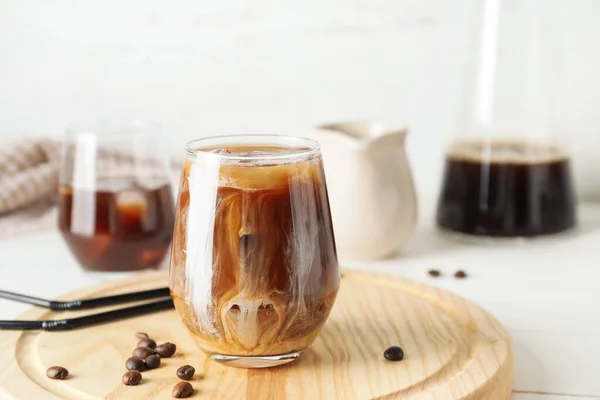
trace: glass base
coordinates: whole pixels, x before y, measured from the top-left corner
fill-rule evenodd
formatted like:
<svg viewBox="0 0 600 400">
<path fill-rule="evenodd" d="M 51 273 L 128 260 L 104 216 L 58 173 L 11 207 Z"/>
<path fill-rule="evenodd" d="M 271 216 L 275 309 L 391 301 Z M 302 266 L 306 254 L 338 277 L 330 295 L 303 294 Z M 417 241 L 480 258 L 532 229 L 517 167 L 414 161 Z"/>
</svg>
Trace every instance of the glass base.
<svg viewBox="0 0 600 400">
<path fill-rule="evenodd" d="M 302 353 L 303 352 L 299 351 L 285 354 L 269 356 L 238 356 L 215 354 L 210 354 L 211 359 L 227 366 L 242 368 L 265 368 L 277 366 L 291 362 L 299 358 Z"/>
<path fill-rule="evenodd" d="M 437 228 L 441 235 L 451 240 L 465 244 L 480 245 L 520 245 L 534 243 L 552 243 L 566 240 L 576 236 L 578 232 L 578 230 L 576 226 L 558 232 L 533 236 L 515 236 L 511 237 L 478 235 L 455 231 L 453 231 L 443 227 L 437 226 Z"/>
</svg>

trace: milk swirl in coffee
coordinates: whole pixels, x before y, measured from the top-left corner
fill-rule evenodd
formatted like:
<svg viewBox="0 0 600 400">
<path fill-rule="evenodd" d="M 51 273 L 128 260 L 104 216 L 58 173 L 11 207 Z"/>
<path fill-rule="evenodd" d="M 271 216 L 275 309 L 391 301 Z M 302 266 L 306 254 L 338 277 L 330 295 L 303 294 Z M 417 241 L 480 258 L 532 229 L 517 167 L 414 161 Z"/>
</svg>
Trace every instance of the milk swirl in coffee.
<svg viewBox="0 0 600 400">
<path fill-rule="evenodd" d="M 302 148 L 258 146 L 230 146 L 225 148 L 203 149 L 202 157 L 192 157 L 185 163 L 181 181 L 172 252 L 170 286 L 176 307 L 186 326 L 203 350 L 209 353 L 244 356 L 278 355 L 303 350 L 312 343 L 325 321 L 333 305 L 339 287 L 339 275 L 332 227 L 321 159 L 319 155 L 302 157 Z M 287 158 L 296 152 L 301 156 Z"/>
<path fill-rule="evenodd" d="M 447 155 L 442 188 L 438 206 L 437 224 L 444 229 L 465 234 L 495 237 L 529 237 L 560 232 L 575 226 L 575 201 L 571 176 L 570 160 L 566 151 L 558 145 L 525 141 L 461 141 L 454 144 Z"/>
</svg>

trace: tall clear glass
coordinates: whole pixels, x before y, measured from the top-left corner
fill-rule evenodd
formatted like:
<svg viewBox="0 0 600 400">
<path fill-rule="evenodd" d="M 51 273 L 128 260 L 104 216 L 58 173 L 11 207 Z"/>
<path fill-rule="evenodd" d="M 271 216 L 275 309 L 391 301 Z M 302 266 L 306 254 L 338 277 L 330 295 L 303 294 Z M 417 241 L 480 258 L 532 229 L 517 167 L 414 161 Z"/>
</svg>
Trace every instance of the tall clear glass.
<svg viewBox="0 0 600 400">
<path fill-rule="evenodd" d="M 105 120 L 74 123 L 68 127 L 64 144 L 59 193 L 59 227 L 68 246 L 83 268 L 95 271 L 130 271 L 158 267 L 167 254 L 171 242 L 175 211 L 166 156 L 158 144 L 159 126 L 154 123 L 138 120 Z"/>
<path fill-rule="evenodd" d="M 563 232 L 576 224 L 575 202 L 571 172 L 571 164 L 563 121 L 565 114 L 561 113 L 560 74 L 551 9 L 545 0 L 481 0 L 476 3 L 475 31 L 472 36 L 476 40 L 471 52 L 475 57 L 466 80 L 466 85 L 457 134 L 447 151 L 445 171 L 437 212 L 437 223 L 443 230 L 478 237 L 505 238 L 532 237 Z"/>
<path fill-rule="evenodd" d="M 336 298 L 340 280 L 326 185 L 319 145 L 312 140 L 281 136 L 258 135 L 207 138 L 188 143 L 187 156 L 181 178 L 171 259 L 170 286 L 175 305 L 185 325 L 201 349 L 215 360 L 232 366 L 252 368 L 274 366 L 294 360 L 313 342 L 328 316 Z"/>
</svg>

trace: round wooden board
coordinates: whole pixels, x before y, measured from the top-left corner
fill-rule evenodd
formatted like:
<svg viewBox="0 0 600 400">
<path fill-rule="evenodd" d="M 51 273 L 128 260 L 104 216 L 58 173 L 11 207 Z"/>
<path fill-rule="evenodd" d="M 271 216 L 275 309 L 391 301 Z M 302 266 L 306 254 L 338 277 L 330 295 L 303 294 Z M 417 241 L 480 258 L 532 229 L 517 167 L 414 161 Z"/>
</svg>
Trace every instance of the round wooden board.
<svg viewBox="0 0 600 400">
<path fill-rule="evenodd" d="M 270 369 L 248 370 L 225 367 L 208 359 L 194 344 L 173 310 L 74 331 L 62 332 L 4 332 L 0 334 L 0 398 L 31 400 L 57 399 L 171 399 L 171 388 L 178 382 L 175 372 L 180 365 L 192 364 L 198 372 L 192 382 L 195 389 L 194 399 L 249 399 L 253 400 L 322 399 L 509 399 L 513 380 L 513 354 L 510 338 L 501 325 L 481 308 L 468 301 L 441 289 L 403 279 L 345 271 L 337 301 L 325 327 L 312 347 L 297 362 Z M 158 369 L 144 372 L 142 384 L 133 387 L 121 384 L 125 361 L 139 340 L 133 334 L 143 330 L 159 342 L 170 341 L 178 345 L 175 357 L 165 359 Z M 165 286 L 168 280 L 165 272 L 147 274 L 82 290 L 64 297 L 68 299 L 97 296 Z M 53 319 L 82 315 L 91 311 L 64 313 L 32 308 L 22 315 L 21 319 Z M 44 373 L 50 365 L 62 365 L 70 370 L 70 378 L 64 381 L 49 380 Z M 405 351 L 405 361 L 387 362 L 381 354 L 389 345 L 400 345 Z"/>
</svg>

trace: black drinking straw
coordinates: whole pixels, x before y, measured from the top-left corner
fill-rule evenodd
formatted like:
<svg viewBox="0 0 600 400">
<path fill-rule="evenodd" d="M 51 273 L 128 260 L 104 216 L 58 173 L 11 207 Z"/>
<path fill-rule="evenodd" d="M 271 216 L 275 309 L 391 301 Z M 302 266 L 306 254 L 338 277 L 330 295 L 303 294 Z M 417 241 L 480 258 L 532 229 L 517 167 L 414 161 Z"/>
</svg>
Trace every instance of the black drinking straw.
<svg viewBox="0 0 600 400">
<path fill-rule="evenodd" d="M 74 318 L 57 320 L 23 321 L 16 320 L 10 321 L 0 321 L 0 330 L 31 330 L 62 331 L 76 329 L 102 323 L 109 322 L 131 317 L 169 309 L 174 307 L 172 299 L 167 299 L 156 302 L 130 307 Z"/>
<path fill-rule="evenodd" d="M 0 298 L 12 300 L 55 310 L 74 310 L 87 309 L 125 303 L 170 296 L 169 288 L 163 288 L 148 290 L 116 295 L 87 299 L 72 301 L 53 301 L 30 296 L 7 291 L 0 290 Z"/>
</svg>

